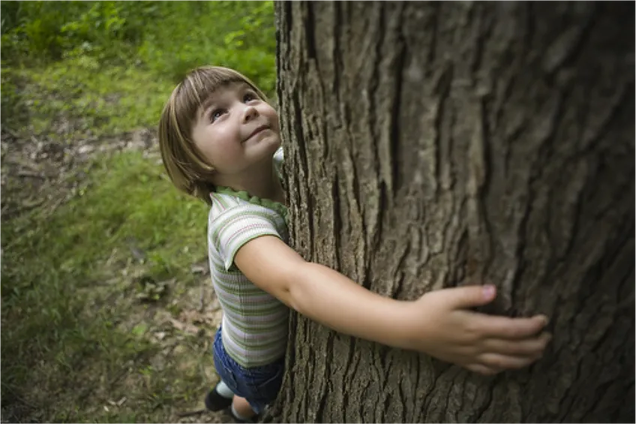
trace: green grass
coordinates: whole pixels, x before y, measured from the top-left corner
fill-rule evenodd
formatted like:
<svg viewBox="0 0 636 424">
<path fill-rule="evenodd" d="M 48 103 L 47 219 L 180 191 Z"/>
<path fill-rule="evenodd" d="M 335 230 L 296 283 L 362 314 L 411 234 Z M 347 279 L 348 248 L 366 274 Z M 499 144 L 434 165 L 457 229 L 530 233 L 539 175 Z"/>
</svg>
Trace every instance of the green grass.
<svg viewBox="0 0 636 424">
<path fill-rule="evenodd" d="M 20 402 L 26 398 L 37 399 L 40 418 L 56 421 L 114 421 L 156 420 L 157 408 L 164 409 L 178 402 L 195 399 L 209 383 L 199 369 L 179 369 L 173 364 L 159 372 L 152 367 L 152 358 L 160 354 L 161 345 L 150 340 L 148 328 L 153 325 L 151 310 L 178 298 L 196 282 L 190 270 L 191 264 L 206 257 L 205 234 L 207 207 L 198 201 L 186 199 L 166 181 L 161 166 L 138 152 L 126 152 L 110 158 L 100 158 L 94 162 L 90 182 L 84 185 L 83 193 L 48 216 L 44 210 L 38 210 L 2 224 L 2 404 Z M 119 414 L 91 405 L 95 396 L 103 400 L 127 396 L 129 400 Z M 149 282 L 159 282 L 174 278 L 166 290 L 144 295 Z M 206 340 L 191 338 L 186 345 L 192 346 L 191 355 L 198 356 Z M 135 259 L 130 248 L 144 252 L 146 259 Z M 115 379 L 123 371 L 125 379 Z M 209 365 L 210 357 L 200 359 Z"/>
<path fill-rule="evenodd" d="M 8 68 L 3 70 L 2 78 L 3 120 L 11 129 L 24 133 L 43 135 L 54 140 L 70 140 L 119 134 L 139 128 L 157 128 L 161 112 L 175 85 L 168 75 L 161 77 L 143 67 L 105 64 L 90 56 L 75 56 L 62 61 L 36 67 Z M 183 73 L 196 66 L 208 63 L 204 62 L 192 62 L 191 66 L 183 69 Z M 269 89 L 266 93 L 274 100 L 276 95 Z M 267 76 L 268 86 L 273 84 Z"/>
<path fill-rule="evenodd" d="M 42 134 L 55 139 L 62 137 L 66 139 L 116 134 L 137 128 L 156 127 L 162 109 L 174 86 L 172 82 L 156 78 L 151 73 L 132 67 L 100 64 L 96 59 L 88 56 L 80 56 L 49 65 L 35 68 L 10 69 L 8 78 L 3 81 L 3 89 L 11 90 L 15 85 L 14 80 L 27 81 L 13 102 L 23 105 L 23 109 L 29 109 L 29 126 L 24 126 L 24 119 L 19 128 L 37 134 Z"/>
</svg>

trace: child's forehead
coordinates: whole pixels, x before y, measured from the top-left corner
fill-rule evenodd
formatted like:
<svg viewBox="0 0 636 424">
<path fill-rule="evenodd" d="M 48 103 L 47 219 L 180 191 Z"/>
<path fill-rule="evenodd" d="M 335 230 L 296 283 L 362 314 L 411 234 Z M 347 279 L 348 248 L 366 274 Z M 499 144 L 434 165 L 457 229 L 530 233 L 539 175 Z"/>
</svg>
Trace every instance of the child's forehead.
<svg viewBox="0 0 636 424">
<path fill-rule="evenodd" d="M 204 96 L 204 100 L 202 103 L 202 108 L 205 109 L 210 106 L 210 104 L 227 94 L 230 93 L 247 89 L 251 89 L 251 86 L 245 82 L 241 81 L 232 81 L 213 88 Z"/>
</svg>

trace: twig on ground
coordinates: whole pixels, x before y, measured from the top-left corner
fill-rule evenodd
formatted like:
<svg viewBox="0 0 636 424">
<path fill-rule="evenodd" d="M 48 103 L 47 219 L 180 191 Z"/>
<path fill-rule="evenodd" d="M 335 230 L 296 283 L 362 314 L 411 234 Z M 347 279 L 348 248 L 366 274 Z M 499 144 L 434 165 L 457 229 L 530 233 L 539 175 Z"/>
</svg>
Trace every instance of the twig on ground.
<svg viewBox="0 0 636 424">
<path fill-rule="evenodd" d="M 24 170 L 22 170 L 18 172 L 17 176 L 22 177 L 30 177 L 44 179 L 48 178 L 45 175 L 38 173 L 30 171 Z"/>
<path fill-rule="evenodd" d="M 182 418 L 197 415 L 199 415 L 206 412 L 206 409 L 202 409 L 198 410 L 190 411 L 179 413 L 176 415 L 180 418 Z"/>
</svg>

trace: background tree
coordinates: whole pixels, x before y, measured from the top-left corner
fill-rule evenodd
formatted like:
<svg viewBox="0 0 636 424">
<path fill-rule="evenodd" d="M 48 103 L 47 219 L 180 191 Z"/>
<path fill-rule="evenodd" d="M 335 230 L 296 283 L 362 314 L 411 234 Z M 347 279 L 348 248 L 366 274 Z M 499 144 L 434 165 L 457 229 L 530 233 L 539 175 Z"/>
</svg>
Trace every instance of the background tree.
<svg viewBox="0 0 636 424">
<path fill-rule="evenodd" d="M 332 266 L 373 291 L 399 299 L 413 299 L 430 290 L 466 283 L 495 282 L 501 295 L 490 311 L 515 316 L 544 313 L 550 316 L 554 338 L 544 358 L 529 369 L 483 377 L 415 353 L 396 350 L 340 335 L 295 314 L 292 319 L 286 378 L 272 418 L 288 422 L 337 421 L 354 422 L 634 421 L 634 3 L 458 3 L 279 2 L 277 8 L 279 93 L 285 148 L 293 246 L 307 259 Z"/>
</svg>

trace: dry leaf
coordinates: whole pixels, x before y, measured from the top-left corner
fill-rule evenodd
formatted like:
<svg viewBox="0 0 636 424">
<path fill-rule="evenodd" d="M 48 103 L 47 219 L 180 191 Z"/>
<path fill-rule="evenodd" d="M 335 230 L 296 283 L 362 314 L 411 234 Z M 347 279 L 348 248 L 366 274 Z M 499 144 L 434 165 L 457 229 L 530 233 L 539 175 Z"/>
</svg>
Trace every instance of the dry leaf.
<svg viewBox="0 0 636 424">
<path fill-rule="evenodd" d="M 170 322 L 174 325 L 175 328 L 181 331 L 184 331 L 195 335 L 199 333 L 199 328 L 193 325 L 188 323 L 184 323 L 180 321 L 170 318 Z"/>
</svg>

